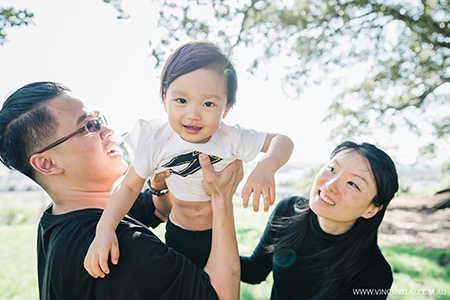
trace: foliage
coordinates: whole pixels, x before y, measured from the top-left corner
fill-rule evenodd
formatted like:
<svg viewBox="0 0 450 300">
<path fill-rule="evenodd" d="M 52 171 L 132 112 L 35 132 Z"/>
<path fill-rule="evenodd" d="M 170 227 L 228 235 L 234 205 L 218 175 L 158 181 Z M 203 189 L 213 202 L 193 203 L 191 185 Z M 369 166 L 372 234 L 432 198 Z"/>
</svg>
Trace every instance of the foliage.
<svg viewBox="0 0 450 300">
<path fill-rule="evenodd" d="M 0 7 L 0 45 L 3 45 L 6 41 L 6 28 L 9 27 L 28 25 L 34 16 L 33 13 L 30 13 L 26 10 L 17 10 L 13 8 L 4 8 Z"/>
<path fill-rule="evenodd" d="M 421 292 L 420 299 L 448 299 L 450 280 L 450 266 L 449 262 L 450 254 L 450 249 L 428 249 L 416 245 L 406 244 L 390 244 L 382 245 L 383 253 L 386 259 L 391 265 L 394 276 L 394 282 L 391 290 L 395 290 L 399 292 L 405 291 L 404 295 L 399 294 L 391 297 L 399 300 L 406 299 L 411 299 L 412 293 L 417 293 Z M 430 294 L 433 289 L 436 294 Z"/>
<path fill-rule="evenodd" d="M 442 296 L 436 295 L 420 296 L 420 299 L 447 299 L 450 285 L 450 249 L 429 249 L 419 246 L 407 244 L 397 244 L 389 243 L 380 245 L 384 255 L 391 265 L 394 275 L 394 282 L 392 289 L 408 291 L 422 289 L 446 289 L 447 295 Z M 7 299 L 38 299 L 36 268 L 36 225 L 22 225 L 20 226 L 0 226 L 0 259 L 2 263 L 0 270 L 0 300 Z M 250 210 L 243 210 L 240 200 L 235 202 L 235 213 L 237 234 L 240 252 L 245 255 L 249 255 L 258 242 L 267 221 L 268 213 L 254 213 Z M 270 294 L 272 280 L 269 275 L 268 281 L 258 285 L 241 284 L 241 299 L 246 300 L 261 299 L 267 299 Z M 165 226 L 161 225 L 156 230 L 157 235 L 163 240 Z M 410 295 L 396 295 L 389 298 L 396 299 L 412 299 Z"/>
<path fill-rule="evenodd" d="M 255 71 L 263 63 L 275 57 L 291 57 L 284 82 L 286 91 L 297 90 L 296 96 L 308 87 L 330 79 L 342 92 L 330 106 L 326 120 L 335 120 L 339 124 L 331 134 L 337 139 L 353 137 L 357 134 L 370 134 L 376 129 L 384 129 L 391 133 L 403 126 L 418 134 L 427 133 L 445 142 L 450 132 L 450 117 L 441 111 L 450 108 L 448 104 L 449 97 L 444 91 L 446 83 L 450 82 L 450 11 L 449 2 L 444 0 L 370 0 L 293 0 L 289 1 L 247 0 L 224 1 L 220 0 L 163 0 L 157 25 L 167 31 L 161 40 L 152 41 L 152 53 L 160 66 L 163 57 L 186 37 L 190 39 L 211 39 L 231 49 L 240 44 L 246 47 L 261 46 L 265 49 L 263 57 L 256 57 L 249 71 Z M 426 141 L 423 149 L 428 153 L 437 151 L 434 141 Z M 347 75 L 356 78 L 353 83 L 346 80 Z M 121 0 L 108 0 L 114 2 L 121 4 Z"/>
<path fill-rule="evenodd" d="M 29 223 L 28 222 L 33 213 L 32 210 L 19 204 L 14 203 L 11 199 L 6 199 L 0 207 L 1 208 L 0 213 L 0 224 L 13 225 L 17 225 Z"/>
<path fill-rule="evenodd" d="M 2 263 L 0 270 L 0 300 L 7 300 L 11 299 L 24 300 L 29 300 L 38 299 L 38 284 L 36 266 L 36 236 L 37 230 L 36 225 L 22 225 L 18 226 L 0 226 L 0 260 Z"/>
</svg>

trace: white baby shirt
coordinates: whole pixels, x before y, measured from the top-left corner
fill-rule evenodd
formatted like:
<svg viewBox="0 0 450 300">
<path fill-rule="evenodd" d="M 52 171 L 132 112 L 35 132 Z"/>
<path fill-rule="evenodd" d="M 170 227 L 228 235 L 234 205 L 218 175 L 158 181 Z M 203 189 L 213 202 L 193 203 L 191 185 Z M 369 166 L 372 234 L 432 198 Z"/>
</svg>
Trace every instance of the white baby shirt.
<svg viewBox="0 0 450 300">
<path fill-rule="evenodd" d="M 140 119 L 130 133 L 124 137 L 124 141 L 131 158 L 134 169 L 139 176 L 144 179 L 151 177 L 168 169 L 173 173 L 165 180 L 170 191 L 177 199 L 185 201 L 209 201 L 210 197 L 205 192 L 203 188 L 203 175 L 198 158 L 198 153 L 204 153 L 210 155 L 213 166 L 216 171 L 221 171 L 230 163 L 237 159 L 247 162 L 251 161 L 260 153 L 268 133 L 249 129 L 245 129 L 236 124 L 232 126 L 221 123 L 218 129 L 207 143 L 191 143 L 184 140 L 172 130 L 168 122 L 161 120 L 144 120 Z"/>
</svg>

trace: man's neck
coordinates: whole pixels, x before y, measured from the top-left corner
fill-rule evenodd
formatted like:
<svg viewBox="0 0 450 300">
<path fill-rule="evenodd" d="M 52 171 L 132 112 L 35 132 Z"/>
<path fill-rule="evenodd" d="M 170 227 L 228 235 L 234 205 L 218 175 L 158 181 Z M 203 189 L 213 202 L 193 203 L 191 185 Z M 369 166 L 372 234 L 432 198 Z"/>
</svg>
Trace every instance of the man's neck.
<svg viewBox="0 0 450 300">
<path fill-rule="evenodd" d="M 62 214 L 78 210 L 92 208 L 104 209 L 111 195 L 109 191 L 69 191 L 65 190 L 64 194 L 56 193 L 50 193 L 50 196 L 54 202 L 52 212 L 54 214 Z"/>
</svg>

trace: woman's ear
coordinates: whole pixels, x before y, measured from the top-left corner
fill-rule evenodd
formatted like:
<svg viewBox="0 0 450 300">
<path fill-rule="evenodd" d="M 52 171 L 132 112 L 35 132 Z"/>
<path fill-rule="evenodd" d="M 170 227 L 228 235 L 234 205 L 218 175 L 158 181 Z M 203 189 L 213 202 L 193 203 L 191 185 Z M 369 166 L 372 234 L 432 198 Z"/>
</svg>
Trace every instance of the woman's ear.
<svg viewBox="0 0 450 300">
<path fill-rule="evenodd" d="M 51 175 L 52 174 L 59 174 L 61 173 L 65 170 L 59 167 L 58 167 L 56 163 L 54 163 L 52 159 L 51 159 L 43 153 L 39 153 L 31 156 L 29 160 L 34 169 L 43 174 Z"/>
<path fill-rule="evenodd" d="M 362 216 L 363 218 L 368 219 L 369 219 L 376 215 L 383 207 L 383 205 L 378 206 L 378 207 L 376 206 L 372 203 L 367 210 Z"/>
</svg>

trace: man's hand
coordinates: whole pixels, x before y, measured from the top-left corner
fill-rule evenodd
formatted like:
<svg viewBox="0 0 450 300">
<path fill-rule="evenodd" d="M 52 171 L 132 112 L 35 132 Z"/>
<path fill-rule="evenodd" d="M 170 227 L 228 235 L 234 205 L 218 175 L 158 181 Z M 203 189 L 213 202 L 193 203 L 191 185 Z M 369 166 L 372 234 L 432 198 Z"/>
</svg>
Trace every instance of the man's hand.
<svg viewBox="0 0 450 300">
<path fill-rule="evenodd" d="M 167 189 L 167 186 L 165 181 L 171 174 L 169 170 L 166 170 L 166 171 L 156 174 L 154 179 L 149 182 L 148 182 L 153 189 L 158 190 L 162 190 Z"/>
<path fill-rule="evenodd" d="M 153 200 L 155 207 L 155 214 L 159 219 L 166 222 L 171 211 L 173 204 L 170 193 L 166 194 L 167 195 L 157 196 L 153 195 Z M 162 190 L 167 189 L 166 180 L 172 173 L 168 170 L 157 174 L 153 180 L 148 180 L 147 182 L 150 186 L 152 188 L 156 190 Z"/>
<path fill-rule="evenodd" d="M 230 164 L 224 169 L 220 172 L 216 172 L 213 167 L 208 156 L 204 154 L 200 154 L 199 159 L 202 169 L 204 176 L 203 186 L 206 193 L 211 196 L 216 195 L 220 196 L 224 199 L 231 199 L 236 190 L 239 183 L 242 179 L 244 174 L 243 169 L 242 161 L 237 160 Z"/>
<path fill-rule="evenodd" d="M 242 161 L 237 160 L 230 164 L 220 172 L 215 172 L 208 156 L 204 154 L 200 154 L 199 159 L 202 167 L 204 178 L 203 185 L 205 190 L 211 197 L 211 205 L 213 213 L 211 252 L 207 263 L 204 270 L 209 275 L 211 283 L 220 299 L 230 299 L 235 300 L 239 299 L 240 275 L 240 267 L 238 250 L 235 230 L 232 198 L 240 181 L 243 179 L 243 170 Z"/>
</svg>

